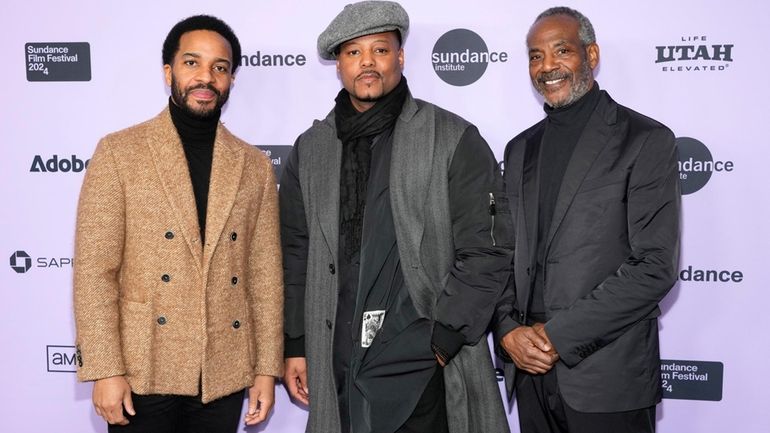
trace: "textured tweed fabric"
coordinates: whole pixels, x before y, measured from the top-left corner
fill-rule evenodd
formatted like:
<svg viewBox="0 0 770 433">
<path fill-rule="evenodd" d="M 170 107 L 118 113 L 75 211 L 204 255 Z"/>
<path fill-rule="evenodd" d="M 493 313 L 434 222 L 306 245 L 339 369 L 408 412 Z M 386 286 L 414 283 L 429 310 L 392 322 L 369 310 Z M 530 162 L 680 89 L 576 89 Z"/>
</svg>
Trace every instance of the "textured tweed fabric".
<svg viewBox="0 0 770 433">
<path fill-rule="evenodd" d="M 409 26 L 409 18 L 407 13 L 399 3 L 388 1 L 362 1 L 360 2 L 346 5 L 342 10 L 319 36 L 317 45 L 319 56 L 327 60 L 334 60 L 337 47 L 344 42 L 361 36 L 397 30 L 400 34 L 402 43 L 406 40 Z"/>
<path fill-rule="evenodd" d="M 282 375 L 283 307 L 282 269 L 278 222 L 276 185 L 270 161 L 257 149 L 235 137 L 220 124 L 216 134 L 208 203 L 205 245 L 201 245 L 194 195 L 182 146 L 167 109 L 152 120 L 104 137 L 97 147 L 84 180 L 78 208 L 74 268 L 74 300 L 79 360 L 78 379 L 86 381 L 124 374 L 137 394 L 197 395 L 201 386 L 204 403 L 251 385 L 255 375 Z"/>
</svg>

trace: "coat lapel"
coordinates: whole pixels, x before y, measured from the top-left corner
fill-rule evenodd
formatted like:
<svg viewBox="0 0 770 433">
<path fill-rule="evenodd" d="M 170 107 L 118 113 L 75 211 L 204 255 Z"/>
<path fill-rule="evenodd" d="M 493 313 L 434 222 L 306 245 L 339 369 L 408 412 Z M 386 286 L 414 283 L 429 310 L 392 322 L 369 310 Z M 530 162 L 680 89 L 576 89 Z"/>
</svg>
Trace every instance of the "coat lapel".
<svg viewBox="0 0 770 433">
<path fill-rule="evenodd" d="M 152 121 L 154 130 L 148 138 L 148 142 L 158 176 L 165 194 L 179 225 L 179 230 L 187 243 L 193 256 L 197 263 L 201 263 L 202 253 L 200 234 L 194 195 L 187 162 L 180 139 L 171 120 L 167 107 L 163 112 Z M 173 226 L 168 228 L 173 231 Z M 201 268 L 197 268 L 200 273 Z"/>
<path fill-rule="evenodd" d="M 206 216 L 206 244 L 203 250 L 204 269 L 207 269 L 234 204 L 239 187 L 244 163 L 244 151 L 238 144 L 235 138 L 220 124 L 217 129 L 214 147 Z"/>
<path fill-rule="evenodd" d="M 321 131 L 325 136 L 313 142 L 313 146 L 320 146 L 324 148 L 314 152 L 314 164 L 323 169 L 311 171 L 314 176 L 322 177 L 309 183 L 320 187 L 310 192 L 318 205 L 316 211 L 320 227 L 331 257 L 338 257 L 339 229 L 339 222 L 340 178 L 342 151 L 342 144 L 335 132 L 335 120 L 333 109 L 325 120 L 321 121 L 321 126 L 326 127 Z"/>
<path fill-rule="evenodd" d="M 613 136 L 613 128 L 617 115 L 617 106 L 603 90 L 600 99 L 576 145 L 564 175 L 557 198 L 554 210 L 553 219 L 550 225 L 546 242 L 546 251 L 553 239 L 563 219 L 583 181 L 598 156 L 607 145 Z M 621 140 L 620 136 L 615 139 Z"/>
<path fill-rule="evenodd" d="M 435 123 L 426 121 L 426 127 L 420 130 L 420 137 L 414 137 L 415 129 L 409 125 L 418 114 L 418 105 L 409 93 L 406 99 L 405 103 L 394 130 L 392 149 L 390 175 L 390 186 L 391 202 L 396 227 L 405 222 L 410 225 L 408 232 L 409 240 L 399 237 L 399 243 L 408 242 L 413 245 L 404 246 L 419 252 L 424 229 L 424 225 L 414 226 L 414 221 L 399 221 L 395 219 L 405 215 L 418 215 L 420 223 L 424 222 L 423 216 L 431 175 L 431 169 L 433 165 L 435 138 Z M 399 250 L 405 249 L 399 244 Z M 405 209 L 410 206 L 414 209 Z"/>
</svg>

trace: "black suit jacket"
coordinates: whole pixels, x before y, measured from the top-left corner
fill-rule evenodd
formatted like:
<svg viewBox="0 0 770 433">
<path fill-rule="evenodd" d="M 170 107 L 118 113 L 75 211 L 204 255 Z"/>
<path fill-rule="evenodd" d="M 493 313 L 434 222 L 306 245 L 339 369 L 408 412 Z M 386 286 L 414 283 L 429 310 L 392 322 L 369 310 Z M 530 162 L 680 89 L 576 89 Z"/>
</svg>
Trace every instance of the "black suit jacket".
<svg viewBox="0 0 770 433">
<path fill-rule="evenodd" d="M 497 311 L 497 341 L 510 330 L 525 323 L 536 260 L 537 223 L 549 224 L 546 241 L 544 298 L 547 318 L 545 329 L 560 356 L 556 369 L 561 395 L 573 409 L 585 412 L 616 412 L 651 406 L 661 400 L 657 317 L 660 313 L 658 303 L 675 283 L 678 269 L 680 204 L 678 165 L 673 133 L 667 127 L 614 102 L 603 90 L 599 101 L 576 146 L 565 173 L 558 195 L 552 222 L 538 221 L 538 183 L 540 166 L 549 162 L 540 160 L 539 151 L 545 125 L 545 119 L 508 142 L 505 153 L 505 173 L 506 189 L 516 233 L 513 277 Z M 515 367 L 506 363 L 506 377 L 510 397 Z"/>
</svg>

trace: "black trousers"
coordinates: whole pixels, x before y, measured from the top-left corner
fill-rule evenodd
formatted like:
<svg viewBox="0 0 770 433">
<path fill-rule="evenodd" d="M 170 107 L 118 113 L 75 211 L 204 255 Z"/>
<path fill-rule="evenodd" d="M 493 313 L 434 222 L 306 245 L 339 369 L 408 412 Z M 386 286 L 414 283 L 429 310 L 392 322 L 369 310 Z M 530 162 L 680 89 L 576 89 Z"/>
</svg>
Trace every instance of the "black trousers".
<svg viewBox="0 0 770 433">
<path fill-rule="evenodd" d="M 521 370 L 517 370 L 515 382 L 516 390 L 516 395 L 521 433 L 655 433 L 655 406 L 630 411 L 606 413 L 591 413 L 579 412 L 568 406 L 559 394 L 556 371 L 553 369 L 544 375 L 532 375 Z"/>
<path fill-rule="evenodd" d="M 436 366 L 435 372 L 428 383 L 412 414 L 405 422 L 395 433 L 448 433 L 448 428 L 445 386 L 442 367 Z"/>
<path fill-rule="evenodd" d="M 116 425 L 108 425 L 108 433 L 235 433 L 238 427 L 241 412 L 243 405 L 244 391 L 242 390 L 216 400 L 203 404 L 200 396 L 152 395 L 139 395 L 132 393 L 132 398 L 136 415 L 131 416 L 124 412 L 125 416 L 129 419 L 129 424 L 124 426 Z"/>
</svg>

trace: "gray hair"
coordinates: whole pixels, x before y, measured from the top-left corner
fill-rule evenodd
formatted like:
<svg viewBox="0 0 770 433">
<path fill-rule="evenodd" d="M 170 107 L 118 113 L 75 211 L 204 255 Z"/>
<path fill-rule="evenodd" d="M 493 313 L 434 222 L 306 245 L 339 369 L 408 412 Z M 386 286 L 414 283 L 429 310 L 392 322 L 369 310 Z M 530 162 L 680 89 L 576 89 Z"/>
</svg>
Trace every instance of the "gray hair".
<svg viewBox="0 0 770 433">
<path fill-rule="evenodd" d="M 562 15 L 570 17 L 574 19 L 578 22 L 579 26 L 578 34 L 580 39 L 584 46 L 595 43 L 596 41 L 595 31 L 589 19 L 577 10 L 561 6 L 563 7 L 553 7 L 546 10 L 537 16 L 535 23 L 544 18 L 557 15 Z"/>
</svg>

